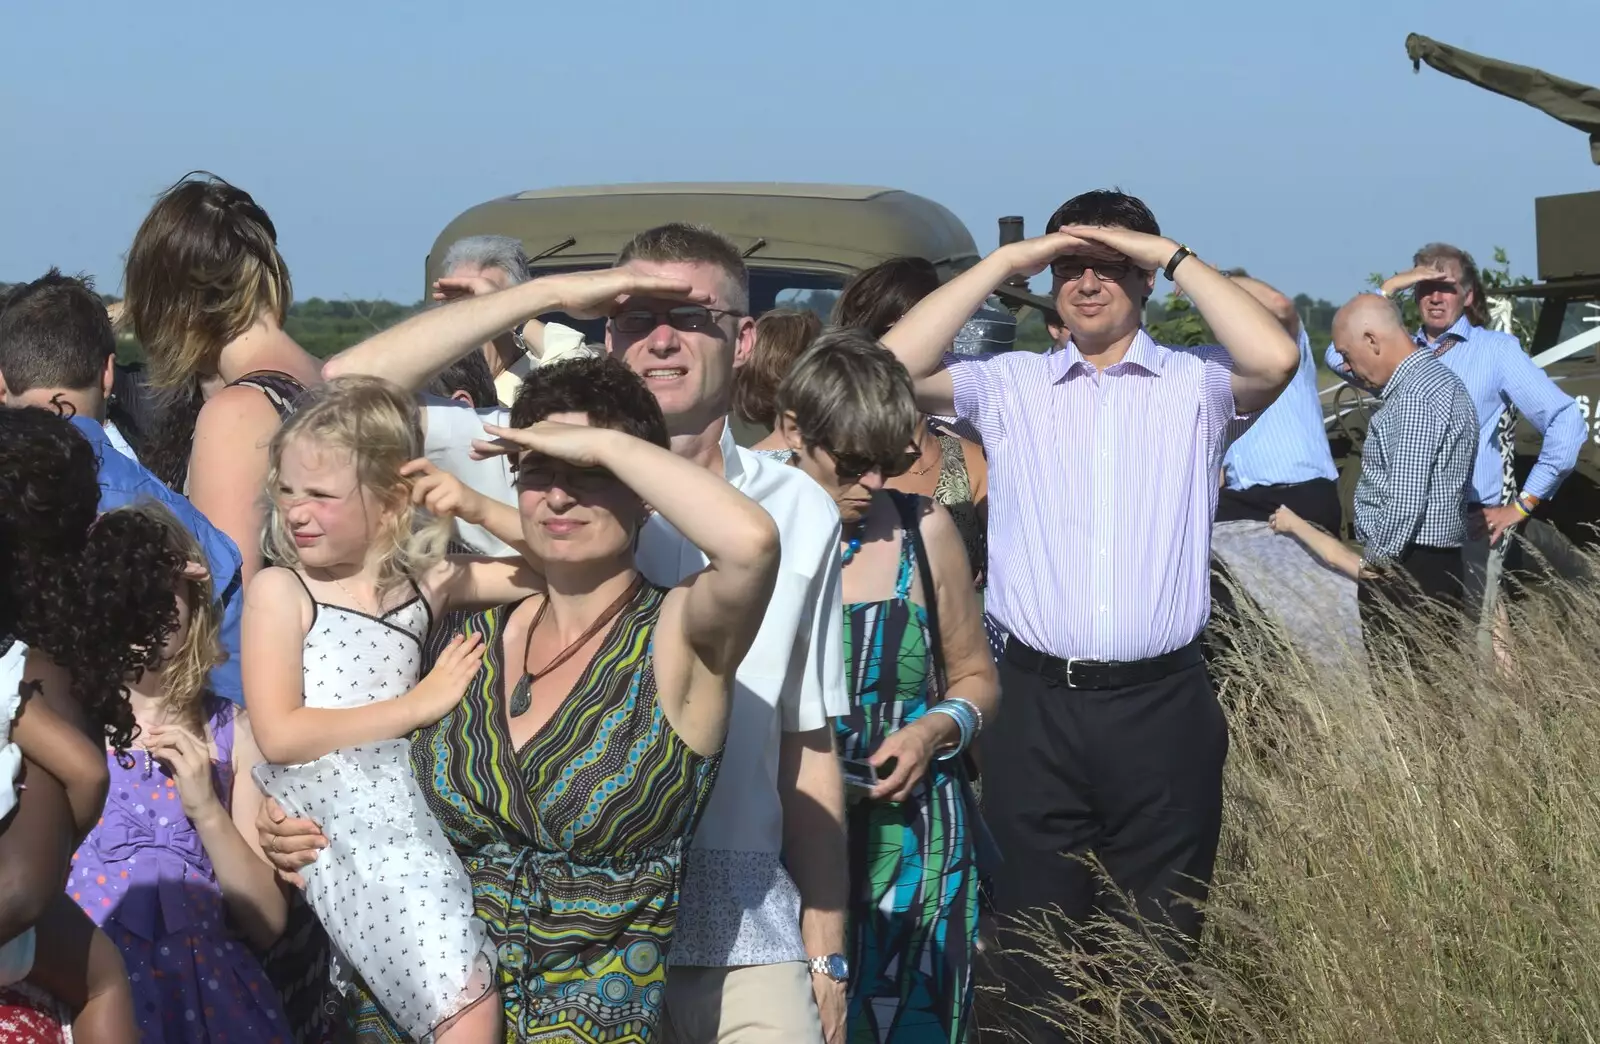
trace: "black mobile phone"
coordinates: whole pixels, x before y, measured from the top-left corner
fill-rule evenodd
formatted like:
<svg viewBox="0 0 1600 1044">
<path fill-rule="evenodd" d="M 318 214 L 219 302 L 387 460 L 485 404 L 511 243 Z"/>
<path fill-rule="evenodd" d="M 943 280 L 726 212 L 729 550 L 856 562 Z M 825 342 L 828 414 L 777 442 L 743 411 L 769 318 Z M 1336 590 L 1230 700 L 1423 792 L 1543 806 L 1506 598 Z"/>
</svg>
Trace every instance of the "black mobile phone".
<svg viewBox="0 0 1600 1044">
<path fill-rule="evenodd" d="M 840 763 L 846 787 L 862 790 L 870 790 L 879 783 L 878 770 L 865 761 L 840 758 Z"/>
</svg>

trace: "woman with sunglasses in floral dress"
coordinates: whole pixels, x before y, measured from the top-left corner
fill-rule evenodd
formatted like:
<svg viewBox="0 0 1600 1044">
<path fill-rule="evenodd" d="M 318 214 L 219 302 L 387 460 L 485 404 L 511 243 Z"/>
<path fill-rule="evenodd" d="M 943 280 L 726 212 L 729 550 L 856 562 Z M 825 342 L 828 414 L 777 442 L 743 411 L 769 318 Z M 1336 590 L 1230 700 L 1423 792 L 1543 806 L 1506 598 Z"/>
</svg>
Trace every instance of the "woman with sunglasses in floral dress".
<svg viewBox="0 0 1600 1044">
<path fill-rule="evenodd" d="M 824 333 L 793 367 L 778 391 L 778 430 L 791 450 L 791 461 L 831 494 L 841 510 L 845 655 L 852 710 L 835 724 L 847 778 L 875 777 L 876 783 L 856 786 L 848 816 L 850 873 L 850 984 L 848 1038 L 852 1044 L 962 1040 L 972 1011 L 972 960 L 978 932 L 977 822 L 964 754 L 998 704 L 998 679 L 988 651 L 963 543 L 949 512 L 929 499 L 884 488 L 907 465 L 906 447 L 918 422 L 907 372 L 889 353 L 858 329 Z"/>
</svg>

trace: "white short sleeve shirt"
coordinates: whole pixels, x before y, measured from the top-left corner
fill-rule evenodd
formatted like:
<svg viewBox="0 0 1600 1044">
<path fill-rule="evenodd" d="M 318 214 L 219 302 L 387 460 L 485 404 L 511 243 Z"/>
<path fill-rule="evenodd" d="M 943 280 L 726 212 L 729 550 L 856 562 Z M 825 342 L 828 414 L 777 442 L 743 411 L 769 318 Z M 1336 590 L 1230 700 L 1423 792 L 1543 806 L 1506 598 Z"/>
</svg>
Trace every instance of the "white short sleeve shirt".
<svg viewBox="0 0 1600 1044">
<path fill-rule="evenodd" d="M 760 631 L 736 674 L 732 713 L 718 777 L 687 859 L 671 962 L 683 966 L 740 966 L 807 959 L 799 930 L 800 897 L 782 865 L 783 813 L 778 790 L 780 734 L 819 729 L 849 710 L 843 667 L 838 511 L 831 498 L 799 470 L 739 448 L 725 426 L 720 444 L 727 481 L 766 509 L 779 526 L 782 564 Z M 636 558 L 640 569 L 654 584 L 673 585 L 707 565 L 705 555 L 658 515 L 644 528 Z"/>
<path fill-rule="evenodd" d="M 474 491 L 498 501 L 514 505 L 518 499 L 508 457 L 475 460 L 469 455 L 473 439 L 487 439 L 484 424 L 503 426 L 509 425 L 509 410 L 499 407 L 476 409 L 451 399 L 424 394 L 421 398 L 425 422 L 424 456 L 442 470 L 453 475 Z M 517 552 L 481 527 L 456 521 L 457 539 L 478 553 L 498 557 L 514 557 Z"/>
</svg>

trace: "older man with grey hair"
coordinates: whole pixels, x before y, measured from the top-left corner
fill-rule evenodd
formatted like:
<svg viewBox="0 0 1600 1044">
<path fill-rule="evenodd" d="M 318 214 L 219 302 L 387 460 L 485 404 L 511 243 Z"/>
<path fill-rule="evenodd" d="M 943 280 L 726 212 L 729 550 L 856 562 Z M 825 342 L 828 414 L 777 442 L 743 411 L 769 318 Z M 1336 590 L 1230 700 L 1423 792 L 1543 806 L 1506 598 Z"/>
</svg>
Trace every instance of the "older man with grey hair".
<svg viewBox="0 0 1600 1044">
<path fill-rule="evenodd" d="M 506 289 L 529 279 L 529 262 L 521 242 L 512 236 L 480 235 L 459 239 L 447 249 L 442 264 L 443 277 L 435 283 L 434 300 L 443 301 Z M 581 333 L 566 326 L 529 321 L 518 328 L 509 330 L 481 347 L 493 378 L 496 395 L 502 406 L 510 407 L 525 377 L 537 367 L 587 351 Z"/>
</svg>

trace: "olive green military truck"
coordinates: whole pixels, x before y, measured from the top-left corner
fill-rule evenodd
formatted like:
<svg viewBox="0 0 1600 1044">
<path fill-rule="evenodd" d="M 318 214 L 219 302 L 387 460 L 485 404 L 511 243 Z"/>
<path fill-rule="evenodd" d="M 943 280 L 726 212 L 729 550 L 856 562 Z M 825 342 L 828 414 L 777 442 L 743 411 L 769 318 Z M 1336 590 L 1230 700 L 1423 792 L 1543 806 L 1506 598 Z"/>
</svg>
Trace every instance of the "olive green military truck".
<svg viewBox="0 0 1600 1044">
<path fill-rule="evenodd" d="M 810 308 L 826 319 L 841 289 L 853 274 L 895 256 L 917 256 L 933 262 L 944 280 L 974 264 L 981 257 L 970 231 L 948 209 L 926 198 L 891 188 L 822 184 L 762 183 L 665 183 L 552 188 L 521 192 L 472 207 L 449 223 L 434 242 L 426 264 L 427 294 L 451 243 L 481 233 L 519 238 L 529 258 L 531 276 L 610 266 L 627 241 L 639 231 L 673 221 L 709 225 L 739 245 L 749 270 L 752 316 L 777 307 Z M 1004 351 L 1014 346 L 1018 310 L 1050 306 L 1020 286 L 1006 288 L 968 327 L 955 349 L 966 352 Z M 554 314 L 545 317 L 580 329 L 595 344 L 603 339 L 603 323 Z M 1020 238 L 1021 219 L 1001 219 L 1002 238 Z M 742 442 L 766 434 L 737 430 Z"/>
</svg>

